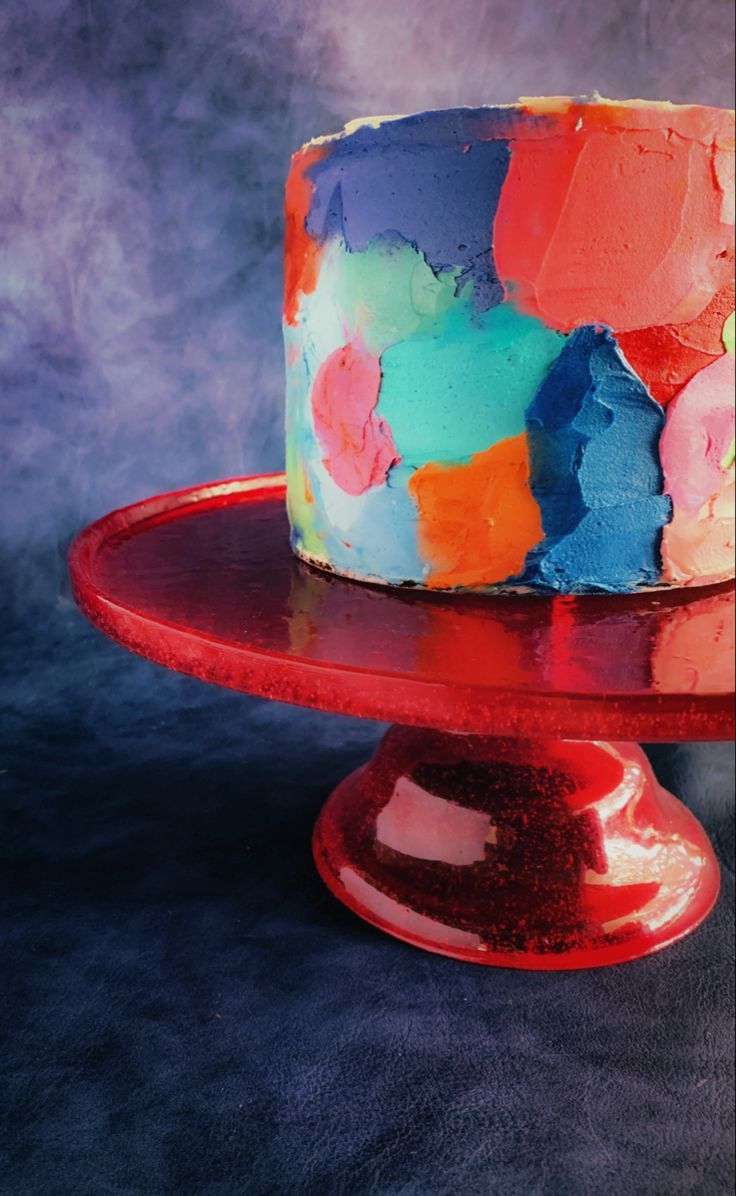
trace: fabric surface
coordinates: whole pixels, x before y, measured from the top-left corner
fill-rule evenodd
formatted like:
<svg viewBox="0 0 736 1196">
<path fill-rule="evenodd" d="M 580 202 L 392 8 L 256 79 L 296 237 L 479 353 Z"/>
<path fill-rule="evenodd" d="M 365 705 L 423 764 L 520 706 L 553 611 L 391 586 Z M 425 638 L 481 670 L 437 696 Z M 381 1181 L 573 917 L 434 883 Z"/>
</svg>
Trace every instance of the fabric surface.
<svg viewBox="0 0 736 1196">
<path fill-rule="evenodd" d="M 25 629 L 5 635 L 2 744 L 2 1060 L 0 1190 L 3 1196 L 471 1196 L 587 1193 L 668 1196 L 732 1191 L 733 777 L 728 745 L 656 746 L 649 751 L 661 781 L 686 800 L 710 832 L 723 866 L 723 890 L 714 913 L 696 933 L 658 956 L 609 969 L 545 974 L 482 968 L 423 953 L 362 923 L 330 897 L 309 857 L 311 825 L 331 786 L 367 757 L 382 728 L 376 724 L 268 703 L 203 685 L 133 657 L 95 633 L 64 597 L 35 643 Z"/>
</svg>

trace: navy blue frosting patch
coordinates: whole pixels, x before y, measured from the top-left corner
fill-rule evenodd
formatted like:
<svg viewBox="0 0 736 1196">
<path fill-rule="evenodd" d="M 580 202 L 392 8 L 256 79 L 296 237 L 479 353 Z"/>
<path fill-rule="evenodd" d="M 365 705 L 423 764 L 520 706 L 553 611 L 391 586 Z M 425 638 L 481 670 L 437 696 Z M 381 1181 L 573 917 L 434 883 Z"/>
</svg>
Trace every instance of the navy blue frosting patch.
<svg viewBox="0 0 736 1196">
<path fill-rule="evenodd" d="M 339 235 L 350 251 L 364 250 L 376 236 L 397 235 L 420 250 L 433 270 L 458 268 L 457 289 L 472 280 L 475 306 L 482 311 L 504 300 L 503 290 L 493 261 L 492 229 L 500 192 L 508 169 L 510 150 L 507 138 L 493 136 L 494 123 L 506 133 L 519 115 L 503 109 L 458 110 L 431 112 L 384 123 L 379 128 L 361 127 L 330 145 L 328 154 L 307 170 L 315 191 L 305 226 L 317 240 Z"/>
<path fill-rule="evenodd" d="M 521 581 L 556 590 L 574 592 L 591 588 L 615 592 L 658 582 L 661 570 L 661 529 L 671 516 L 671 501 L 664 493 L 658 445 L 664 425 L 664 412 L 623 359 L 610 332 L 595 326 L 583 326 L 572 333 L 544 380 L 526 414 L 530 459 L 530 486 L 541 511 L 545 539 L 529 553 Z"/>
</svg>

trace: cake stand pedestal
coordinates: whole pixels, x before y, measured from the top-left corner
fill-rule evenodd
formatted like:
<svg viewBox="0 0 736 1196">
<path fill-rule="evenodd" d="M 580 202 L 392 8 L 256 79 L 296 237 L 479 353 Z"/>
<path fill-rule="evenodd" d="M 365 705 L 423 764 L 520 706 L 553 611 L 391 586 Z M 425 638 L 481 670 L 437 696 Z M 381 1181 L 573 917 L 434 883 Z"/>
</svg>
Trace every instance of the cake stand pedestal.
<svg viewBox="0 0 736 1196">
<path fill-rule="evenodd" d="M 96 625 L 120 644 L 166 666 L 236 690 L 331 711 L 394 722 L 370 761 L 337 786 L 316 822 L 313 851 L 321 875 L 335 895 L 365 920 L 419 947 L 469 961 L 525 968 L 577 968 L 620 962 L 656 951 L 692 930 L 708 913 L 718 892 L 718 867 L 704 830 L 684 806 L 658 784 L 642 751 L 630 740 L 705 740 L 733 736 L 733 586 L 629 596 L 560 597 L 451 595 L 367 586 L 312 569 L 294 558 L 289 546 L 282 475 L 218 482 L 152 498 L 106 516 L 80 532 L 69 552 L 75 601 Z"/>
</svg>

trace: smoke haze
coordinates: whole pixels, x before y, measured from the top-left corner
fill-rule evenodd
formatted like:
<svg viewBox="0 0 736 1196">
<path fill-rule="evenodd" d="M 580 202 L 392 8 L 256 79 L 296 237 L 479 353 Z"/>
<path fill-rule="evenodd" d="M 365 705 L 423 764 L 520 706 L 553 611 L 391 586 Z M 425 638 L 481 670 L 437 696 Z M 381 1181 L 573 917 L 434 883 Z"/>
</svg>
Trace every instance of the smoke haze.
<svg viewBox="0 0 736 1196">
<path fill-rule="evenodd" d="M 316 812 L 333 785 L 367 758 L 380 729 L 372 722 L 270 703 L 195 681 L 125 652 L 87 624 L 70 599 L 64 556 L 74 531 L 111 508 L 168 488 L 282 465 L 283 378 L 280 327 L 282 189 L 290 154 L 302 141 L 359 115 L 511 100 L 520 94 L 582 92 L 731 104 L 733 11 L 724 0 L 0 0 L 0 839 L 2 1118 L 8 1132 L 0 1188 L 14 1196 L 197 1196 L 352 1193 L 419 1194 L 516 1192 L 727 1191 L 732 1168 L 733 753 L 728 744 L 660 745 L 652 755 L 661 781 L 691 805 L 724 859 L 722 899 L 706 925 L 684 943 L 637 966 L 558 974 L 467 967 L 405 949 L 341 910 L 314 875 L 308 844 Z"/>
<path fill-rule="evenodd" d="M 624 0 L 604 6 L 578 0 L 553 5 L 535 0 L 318 0 L 308 6 L 299 0 L 166 0 L 157 4 L 117 0 L 5 0 L 0 11 L 2 113 L 0 123 L 0 435 L 3 451 L 0 542 L 11 556 L 4 577 L 22 603 L 52 600 L 64 585 L 63 557 L 70 535 L 83 523 L 112 507 L 167 488 L 282 465 L 282 381 L 280 330 L 282 188 L 290 153 L 304 140 L 358 115 L 510 100 L 520 95 L 588 92 L 731 104 L 732 7 L 721 0 Z"/>
<path fill-rule="evenodd" d="M 175 709 L 183 756 L 194 741 L 187 719 L 198 725 L 197 742 L 215 767 L 218 746 L 203 739 L 209 718 L 241 731 L 241 714 L 276 726 L 277 712 L 167 672 L 119 650 L 87 626 L 71 603 L 66 572 L 66 547 L 78 527 L 114 507 L 162 490 L 282 465 L 283 371 L 280 327 L 282 190 L 291 152 L 310 136 L 337 129 L 354 116 L 454 105 L 502 102 L 525 94 L 601 92 L 618 98 L 637 95 L 725 105 L 732 103 L 733 10 L 728 0 L 559 0 L 169 0 L 3 0 L 0 4 L 0 666 L 9 720 L 0 736 L 9 745 L 27 719 L 33 749 L 59 773 L 70 726 L 81 726 L 90 744 L 115 745 L 115 757 L 154 754 Z M 342 743 L 374 734 L 368 725 L 301 713 Z M 18 754 L 24 760 L 28 741 L 18 737 Z"/>
</svg>

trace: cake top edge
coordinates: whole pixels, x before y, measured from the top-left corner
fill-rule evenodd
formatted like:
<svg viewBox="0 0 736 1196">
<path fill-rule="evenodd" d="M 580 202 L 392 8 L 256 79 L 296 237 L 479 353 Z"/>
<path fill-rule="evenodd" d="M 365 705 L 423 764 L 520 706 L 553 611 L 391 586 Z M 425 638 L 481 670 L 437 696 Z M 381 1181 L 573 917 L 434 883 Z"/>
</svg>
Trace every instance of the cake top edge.
<svg viewBox="0 0 736 1196">
<path fill-rule="evenodd" d="M 696 104 L 685 104 L 639 98 L 610 99 L 595 92 L 588 96 L 523 96 L 515 101 L 489 105 L 428 109 L 412 113 L 359 117 L 346 122 L 341 130 L 309 139 L 292 156 L 372 133 L 385 126 L 419 130 L 429 123 L 455 119 L 478 123 L 478 136 L 484 123 L 490 136 L 513 136 L 515 130 L 521 132 L 524 118 L 538 121 L 540 134 L 546 124 L 546 135 L 567 132 L 571 119 L 578 128 L 593 125 L 599 127 L 644 128 L 684 126 L 692 139 L 705 140 L 732 134 L 736 112 L 732 109 Z"/>
</svg>

